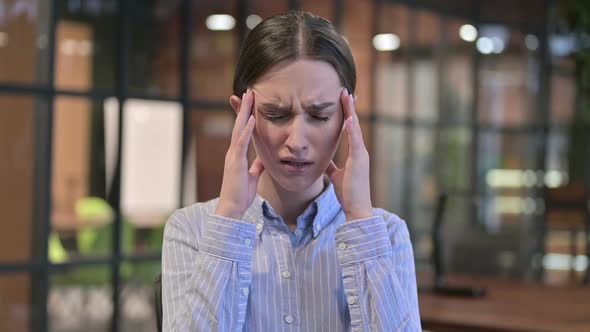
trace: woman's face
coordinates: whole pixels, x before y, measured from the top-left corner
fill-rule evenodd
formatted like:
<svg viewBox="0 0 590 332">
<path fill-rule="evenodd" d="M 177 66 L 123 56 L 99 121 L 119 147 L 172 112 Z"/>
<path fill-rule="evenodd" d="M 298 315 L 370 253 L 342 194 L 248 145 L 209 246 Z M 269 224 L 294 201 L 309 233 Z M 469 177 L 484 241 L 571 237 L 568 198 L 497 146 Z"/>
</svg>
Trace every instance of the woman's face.
<svg viewBox="0 0 590 332">
<path fill-rule="evenodd" d="M 335 70 L 329 63 L 316 60 L 299 60 L 278 65 L 262 77 L 252 86 L 255 101 L 253 111 L 256 121 L 254 143 L 257 154 L 265 167 L 265 171 L 286 190 L 298 192 L 306 190 L 322 176 L 334 155 L 342 132 L 343 114 L 340 102 L 340 94 L 343 88 Z"/>
</svg>

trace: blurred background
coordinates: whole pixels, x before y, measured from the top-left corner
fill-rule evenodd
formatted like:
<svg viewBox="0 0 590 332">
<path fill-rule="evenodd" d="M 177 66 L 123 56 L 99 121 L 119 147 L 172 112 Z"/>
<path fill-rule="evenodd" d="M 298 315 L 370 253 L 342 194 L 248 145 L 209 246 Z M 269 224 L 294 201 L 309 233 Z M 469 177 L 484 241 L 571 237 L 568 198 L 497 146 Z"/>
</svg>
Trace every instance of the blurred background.
<svg viewBox="0 0 590 332">
<path fill-rule="evenodd" d="M 0 331 L 154 331 L 153 278 L 159 273 L 163 228 L 168 216 L 177 208 L 216 197 L 220 190 L 225 152 L 229 144 L 234 117 L 228 102 L 237 55 L 245 36 L 263 18 L 292 9 L 303 9 L 331 20 L 350 44 L 358 70 L 357 107 L 372 160 L 371 176 L 374 205 L 395 212 L 409 223 L 419 274 L 432 272 L 433 223 L 442 220 L 440 252 L 447 272 L 535 282 L 552 286 L 580 284 L 588 268 L 587 187 L 590 183 L 590 6 L 587 1 L 513 0 L 391 0 L 223 0 L 0 0 L 0 273 Z M 549 193 L 578 200 L 582 212 L 554 228 L 548 223 Z M 345 141 L 337 155 L 337 165 L 346 158 Z"/>
</svg>

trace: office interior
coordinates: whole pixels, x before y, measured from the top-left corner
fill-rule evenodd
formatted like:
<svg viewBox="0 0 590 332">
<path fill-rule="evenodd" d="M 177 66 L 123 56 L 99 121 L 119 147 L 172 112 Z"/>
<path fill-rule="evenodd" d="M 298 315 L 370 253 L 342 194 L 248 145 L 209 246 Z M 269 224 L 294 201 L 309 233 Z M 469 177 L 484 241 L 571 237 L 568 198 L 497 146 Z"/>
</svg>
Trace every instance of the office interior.
<svg viewBox="0 0 590 332">
<path fill-rule="evenodd" d="M 553 289 L 572 288 L 587 293 L 589 278 L 588 191 L 590 179 L 590 7 L 585 0 L 555 0 L 315 0 L 0 0 L 0 331 L 155 331 L 154 278 L 159 274 L 163 230 L 167 218 L 177 208 L 219 196 L 224 160 L 235 116 L 228 102 L 238 51 L 248 32 L 266 17 L 298 8 L 328 18 L 348 41 L 357 65 L 357 109 L 371 160 L 372 204 L 392 211 L 407 221 L 413 244 L 421 296 L 433 296 L 429 284 L 456 275 L 463 283 L 486 286 L 486 280 L 506 280 Z M 345 140 L 336 154 L 336 164 L 344 162 L 347 153 Z M 444 331 L 443 323 L 422 322 L 425 330 Z M 564 212 L 550 213 L 567 199 Z"/>
</svg>

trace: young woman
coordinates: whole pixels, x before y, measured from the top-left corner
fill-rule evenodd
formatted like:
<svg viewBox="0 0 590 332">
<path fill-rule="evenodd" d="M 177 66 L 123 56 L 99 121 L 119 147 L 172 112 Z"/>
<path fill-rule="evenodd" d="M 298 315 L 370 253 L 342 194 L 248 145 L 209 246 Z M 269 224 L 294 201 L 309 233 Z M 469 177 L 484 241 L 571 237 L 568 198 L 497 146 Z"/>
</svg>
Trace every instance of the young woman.
<svg viewBox="0 0 590 332">
<path fill-rule="evenodd" d="M 162 261 L 163 295 L 163 324 L 166 331 L 421 331 L 412 247 L 405 222 L 392 213 L 371 206 L 369 178 L 369 155 L 364 144 L 353 97 L 356 81 L 355 65 L 348 45 L 327 20 L 305 12 L 291 12 L 265 19 L 247 36 L 238 61 L 230 103 L 237 115 L 226 157 L 220 197 L 205 203 L 198 203 L 175 212 L 166 224 Z M 339 169 L 332 161 L 343 130 L 349 141 L 348 157 L 344 166 Z M 247 149 L 252 139 L 258 157 L 248 168 Z"/>
</svg>

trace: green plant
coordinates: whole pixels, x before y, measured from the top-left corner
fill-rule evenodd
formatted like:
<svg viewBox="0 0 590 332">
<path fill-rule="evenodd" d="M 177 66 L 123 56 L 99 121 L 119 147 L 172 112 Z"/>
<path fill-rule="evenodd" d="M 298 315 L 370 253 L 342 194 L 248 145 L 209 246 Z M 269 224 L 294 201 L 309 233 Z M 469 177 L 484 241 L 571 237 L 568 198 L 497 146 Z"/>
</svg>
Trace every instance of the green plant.
<svg viewBox="0 0 590 332">
<path fill-rule="evenodd" d="M 114 214 L 112 208 L 104 199 L 96 197 L 85 197 L 76 202 L 75 208 L 77 219 L 80 223 L 76 236 L 78 257 L 107 257 L 112 254 L 113 220 Z M 53 283 L 57 285 L 102 286 L 110 284 L 111 276 L 111 269 L 109 265 L 80 267 L 54 275 Z M 65 251 L 57 234 L 51 234 L 49 243 L 50 259 L 55 263 L 64 263 L 70 258 Z M 121 226 L 121 245 L 124 252 L 132 251 L 135 239 L 135 227 L 124 217 Z M 120 269 L 120 275 L 123 280 L 129 279 L 133 272 L 132 264 L 123 262 Z M 93 224 L 93 222 L 99 222 L 100 226 Z"/>
</svg>

